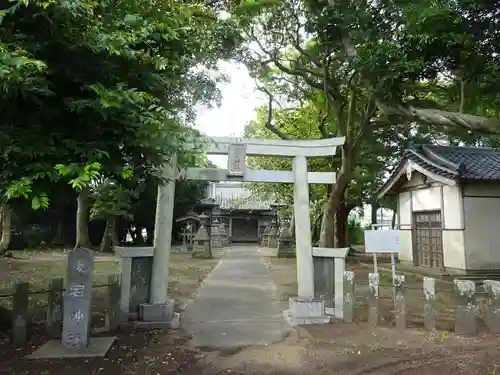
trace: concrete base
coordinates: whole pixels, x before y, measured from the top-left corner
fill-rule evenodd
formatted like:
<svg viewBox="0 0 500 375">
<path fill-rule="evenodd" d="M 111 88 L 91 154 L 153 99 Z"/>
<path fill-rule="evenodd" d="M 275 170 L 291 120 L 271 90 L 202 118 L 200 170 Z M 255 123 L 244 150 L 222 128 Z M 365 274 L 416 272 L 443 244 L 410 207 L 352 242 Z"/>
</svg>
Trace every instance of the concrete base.
<svg viewBox="0 0 500 375">
<path fill-rule="evenodd" d="M 25 357 L 28 359 L 55 359 L 86 358 L 105 357 L 107 353 L 117 338 L 115 337 L 103 337 L 95 338 L 89 338 L 89 346 L 85 348 L 78 348 L 70 349 L 63 346 L 60 340 L 53 340 L 49 341 L 40 347 L 33 353 Z"/>
<path fill-rule="evenodd" d="M 299 325 L 316 324 L 325 324 L 330 323 L 331 317 L 325 313 L 324 301 L 311 298 L 294 297 L 289 299 L 289 308 L 283 312 L 283 316 L 288 323 L 293 326 Z"/>
<path fill-rule="evenodd" d="M 180 326 L 180 314 L 174 311 L 171 321 L 135 321 L 131 322 L 134 327 L 145 329 L 178 329 Z"/>
<path fill-rule="evenodd" d="M 140 321 L 149 322 L 168 322 L 172 321 L 174 314 L 174 301 L 169 299 L 166 303 L 162 304 L 143 304 L 139 305 L 139 315 L 138 317 Z"/>
</svg>

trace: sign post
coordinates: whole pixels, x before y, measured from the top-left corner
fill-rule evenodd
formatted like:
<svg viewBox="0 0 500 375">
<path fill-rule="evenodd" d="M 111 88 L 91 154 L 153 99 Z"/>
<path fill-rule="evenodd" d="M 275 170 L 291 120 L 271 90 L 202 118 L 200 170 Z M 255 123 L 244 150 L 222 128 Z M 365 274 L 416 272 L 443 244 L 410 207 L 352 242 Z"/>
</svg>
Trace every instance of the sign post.
<svg viewBox="0 0 500 375">
<path fill-rule="evenodd" d="M 373 253 L 374 267 L 374 273 L 378 273 L 377 257 L 377 253 L 391 253 L 391 263 L 392 279 L 393 285 L 396 275 L 395 254 L 400 252 L 400 231 L 391 229 L 387 230 L 375 230 L 375 228 L 389 226 L 385 224 L 372 224 L 372 230 L 367 230 L 364 232 L 365 236 L 365 253 Z"/>
</svg>

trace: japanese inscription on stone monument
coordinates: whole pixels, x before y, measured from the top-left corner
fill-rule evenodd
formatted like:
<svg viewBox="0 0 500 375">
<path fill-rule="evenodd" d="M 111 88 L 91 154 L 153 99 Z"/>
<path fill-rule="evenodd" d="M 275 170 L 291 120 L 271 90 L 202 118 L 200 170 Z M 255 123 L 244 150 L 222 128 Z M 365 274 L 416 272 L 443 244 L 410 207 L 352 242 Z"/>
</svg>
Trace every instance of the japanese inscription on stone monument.
<svg viewBox="0 0 500 375">
<path fill-rule="evenodd" d="M 246 145 L 242 143 L 235 143 L 229 145 L 228 156 L 228 176 L 239 176 L 243 177 L 245 172 Z"/>
<path fill-rule="evenodd" d="M 64 298 L 64 309 L 62 341 L 62 345 L 67 348 L 83 348 L 88 346 L 88 339 L 90 327 L 90 323 L 92 302 L 92 284 L 93 256 L 90 250 L 82 248 L 77 248 L 68 253 L 68 263 L 66 287 L 66 292 Z"/>
</svg>

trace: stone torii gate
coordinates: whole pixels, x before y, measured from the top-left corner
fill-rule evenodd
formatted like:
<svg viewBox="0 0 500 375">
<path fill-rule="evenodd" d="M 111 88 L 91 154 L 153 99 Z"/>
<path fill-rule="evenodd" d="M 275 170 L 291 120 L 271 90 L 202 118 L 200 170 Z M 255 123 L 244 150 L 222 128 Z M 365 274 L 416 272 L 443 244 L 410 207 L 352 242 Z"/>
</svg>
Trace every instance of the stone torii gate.
<svg viewBox="0 0 500 375">
<path fill-rule="evenodd" d="M 333 184 L 337 178 L 335 172 L 308 172 L 307 157 L 322 157 L 335 155 L 337 147 L 343 145 L 345 137 L 313 140 L 286 140 L 248 139 L 224 137 L 215 137 L 207 141 L 206 154 L 211 155 L 228 155 L 228 169 L 208 168 L 190 168 L 181 172 L 188 180 L 261 182 L 276 183 L 291 183 L 295 184 L 294 195 L 294 209 L 296 233 L 296 250 L 298 285 L 298 298 L 291 300 L 289 314 L 304 317 L 318 318 L 324 315 L 314 304 L 314 282 L 313 253 L 309 212 L 309 184 Z M 175 181 L 179 176 L 175 156 L 169 165 L 165 165 L 164 176 L 170 181 L 158 189 L 151 286 L 150 303 L 142 306 L 143 320 L 147 317 L 165 320 L 173 316 L 173 302 L 168 299 L 167 292 L 169 272 L 169 260 L 171 245 L 175 185 Z M 293 161 L 292 171 L 261 170 L 249 170 L 244 163 L 247 156 L 292 157 Z"/>
</svg>

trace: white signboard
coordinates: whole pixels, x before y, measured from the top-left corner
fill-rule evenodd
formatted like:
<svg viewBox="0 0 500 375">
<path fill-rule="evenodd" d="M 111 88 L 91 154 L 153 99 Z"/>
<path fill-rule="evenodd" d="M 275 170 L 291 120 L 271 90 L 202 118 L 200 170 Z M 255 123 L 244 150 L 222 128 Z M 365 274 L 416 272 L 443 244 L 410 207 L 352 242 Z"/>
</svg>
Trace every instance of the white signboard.
<svg viewBox="0 0 500 375">
<path fill-rule="evenodd" d="M 245 173 L 246 144 L 241 143 L 229 144 L 228 155 L 228 172 L 229 176 L 241 176 L 243 177 Z"/>
<path fill-rule="evenodd" d="M 400 253 L 400 230 L 365 230 L 364 234 L 365 238 L 365 253 Z"/>
</svg>

